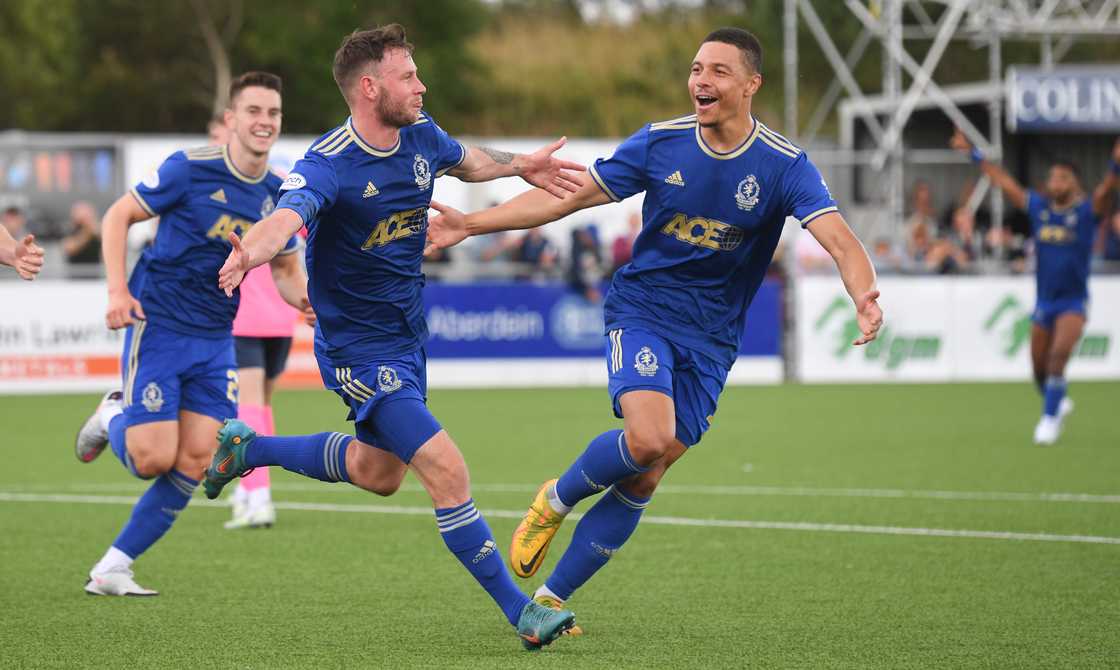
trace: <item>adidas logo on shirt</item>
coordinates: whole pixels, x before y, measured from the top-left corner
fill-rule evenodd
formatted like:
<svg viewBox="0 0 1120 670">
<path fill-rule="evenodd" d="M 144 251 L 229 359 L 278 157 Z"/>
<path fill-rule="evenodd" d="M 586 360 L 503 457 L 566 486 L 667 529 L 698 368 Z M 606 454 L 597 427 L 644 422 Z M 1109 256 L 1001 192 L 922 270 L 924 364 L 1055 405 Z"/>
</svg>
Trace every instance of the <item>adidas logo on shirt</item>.
<svg viewBox="0 0 1120 670">
<path fill-rule="evenodd" d="M 666 178 L 664 181 L 669 184 L 683 187 L 685 183 L 680 171 L 677 170 Z"/>
<path fill-rule="evenodd" d="M 228 204 L 227 198 L 225 194 L 223 189 L 219 188 L 219 189 L 210 195 L 210 199 L 224 204 Z"/>
<path fill-rule="evenodd" d="M 362 198 L 368 198 L 373 197 L 379 195 L 379 191 L 375 185 L 370 181 L 369 181 L 363 193 Z"/>
</svg>

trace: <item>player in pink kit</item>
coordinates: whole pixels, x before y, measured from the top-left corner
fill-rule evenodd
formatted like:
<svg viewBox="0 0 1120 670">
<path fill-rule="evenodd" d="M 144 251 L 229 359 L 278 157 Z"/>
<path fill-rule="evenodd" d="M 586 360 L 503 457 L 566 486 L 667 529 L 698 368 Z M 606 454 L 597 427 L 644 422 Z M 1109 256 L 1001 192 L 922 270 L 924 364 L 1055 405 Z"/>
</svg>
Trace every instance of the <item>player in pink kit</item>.
<svg viewBox="0 0 1120 670">
<path fill-rule="evenodd" d="M 248 273 L 241 286 L 241 303 L 233 325 L 240 386 L 238 417 L 261 435 L 275 435 L 271 400 L 277 377 L 283 372 L 291 345 L 294 327 L 301 315 L 280 297 L 268 267 L 261 266 Z M 223 526 L 228 529 L 270 527 L 277 519 L 271 499 L 269 469 L 261 466 L 242 476 L 233 494 L 233 518 Z M 314 314 L 309 306 L 304 310 L 303 319 L 310 324 L 314 323 Z"/>
</svg>

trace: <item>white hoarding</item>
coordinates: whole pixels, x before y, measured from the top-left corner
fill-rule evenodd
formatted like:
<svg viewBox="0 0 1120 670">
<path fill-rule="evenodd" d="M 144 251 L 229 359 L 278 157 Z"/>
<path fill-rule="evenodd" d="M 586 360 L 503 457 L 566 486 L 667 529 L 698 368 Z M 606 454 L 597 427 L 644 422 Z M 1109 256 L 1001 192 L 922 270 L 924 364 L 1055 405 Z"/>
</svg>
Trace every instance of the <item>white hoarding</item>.
<svg viewBox="0 0 1120 670">
<path fill-rule="evenodd" d="M 856 336 L 855 312 L 838 278 L 812 277 L 798 281 L 796 300 L 798 361 L 798 379 L 808 382 L 935 381 L 971 381 L 1028 379 L 1030 375 L 1029 345 L 1035 281 L 1030 277 L 1000 278 L 971 277 L 953 278 L 882 278 L 880 284 L 885 321 L 879 340 L 863 348 L 849 345 Z M 1091 302 L 1085 334 L 1075 351 L 1066 373 L 1072 379 L 1120 379 L 1120 277 L 1093 277 L 1090 283 Z"/>
</svg>

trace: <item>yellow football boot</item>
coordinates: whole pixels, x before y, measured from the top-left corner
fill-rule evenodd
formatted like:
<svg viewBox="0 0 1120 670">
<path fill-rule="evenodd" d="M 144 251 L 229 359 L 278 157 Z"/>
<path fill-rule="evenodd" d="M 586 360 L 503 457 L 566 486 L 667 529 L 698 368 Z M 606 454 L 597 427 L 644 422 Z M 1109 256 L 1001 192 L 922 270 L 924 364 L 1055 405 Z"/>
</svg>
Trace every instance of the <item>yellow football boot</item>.
<svg viewBox="0 0 1120 670">
<path fill-rule="evenodd" d="M 553 479 L 546 482 L 541 486 L 525 516 L 514 532 L 512 539 L 510 554 L 511 569 L 520 577 L 527 578 L 535 574 L 543 562 L 549 546 L 565 516 L 555 511 L 548 502 L 547 493 L 557 480 Z"/>
<path fill-rule="evenodd" d="M 547 595 L 539 595 L 534 597 L 534 601 L 541 605 L 549 608 L 553 610 L 560 611 L 564 609 L 564 602 Z M 580 636 L 584 634 L 583 629 L 578 624 L 574 624 L 562 633 L 562 635 L 569 636 Z"/>
</svg>

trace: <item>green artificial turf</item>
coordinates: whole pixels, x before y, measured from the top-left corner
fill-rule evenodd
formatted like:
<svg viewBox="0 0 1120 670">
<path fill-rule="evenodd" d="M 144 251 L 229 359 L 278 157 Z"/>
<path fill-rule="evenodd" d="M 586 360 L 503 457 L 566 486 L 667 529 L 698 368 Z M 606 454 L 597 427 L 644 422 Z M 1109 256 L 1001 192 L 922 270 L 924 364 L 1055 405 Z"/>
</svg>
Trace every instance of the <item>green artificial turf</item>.
<svg viewBox="0 0 1120 670">
<path fill-rule="evenodd" d="M 669 473 L 633 539 L 570 603 L 587 635 L 559 642 L 538 654 L 525 653 L 499 612 L 442 545 L 425 495 L 412 478 L 390 499 L 273 470 L 274 496 L 280 506 L 278 525 L 269 531 L 223 531 L 229 508 L 206 506 L 200 493 L 167 536 L 136 563 L 137 582 L 163 592 L 155 599 L 92 598 L 82 592 L 86 573 L 116 535 L 144 484 L 128 476 L 109 451 L 93 464 L 79 464 L 72 455 L 73 434 L 97 401 L 94 396 L 7 396 L 0 399 L 0 666 L 119 668 L 653 668 L 1115 668 L 1120 661 L 1120 543 L 911 535 L 919 528 L 1120 539 L 1120 383 L 1072 384 L 1076 408 L 1057 447 L 1039 448 L 1029 442 L 1040 402 L 1029 383 L 1000 385 L 864 386 L 788 386 L 727 389 L 709 435 Z M 479 503 L 506 554 L 510 533 L 539 483 L 560 473 L 595 434 L 616 426 L 604 389 L 434 392 L 430 405 L 466 455 Z M 274 415 L 283 434 L 347 429 L 342 405 L 332 394 L 321 392 L 280 392 Z M 539 586 L 567 544 L 574 521 L 562 528 L 544 567 L 525 589 Z M 776 529 L 719 525 L 710 521 L 778 522 Z M 318 509 L 284 508 L 297 503 L 318 503 Z"/>
</svg>

